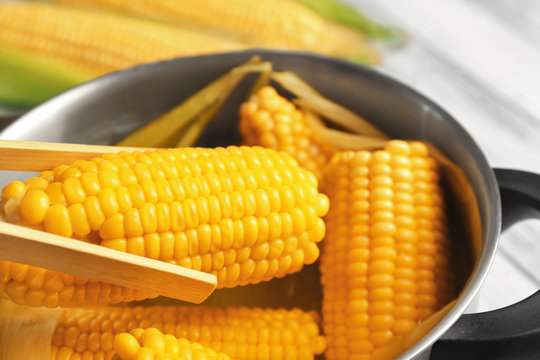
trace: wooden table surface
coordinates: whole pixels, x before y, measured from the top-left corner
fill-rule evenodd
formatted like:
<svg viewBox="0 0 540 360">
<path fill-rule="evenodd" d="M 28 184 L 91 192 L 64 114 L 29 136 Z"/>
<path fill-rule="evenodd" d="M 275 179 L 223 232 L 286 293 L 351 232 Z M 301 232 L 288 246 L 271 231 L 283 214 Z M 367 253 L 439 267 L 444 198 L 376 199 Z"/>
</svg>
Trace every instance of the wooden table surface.
<svg viewBox="0 0 540 360">
<path fill-rule="evenodd" d="M 409 34 L 410 40 L 406 46 L 398 49 L 383 49 L 385 60 L 379 70 L 411 86 L 438 103 L 456 118 L 484 150 L 492 166 L 519 169 L 540 172 L 540 0 L 528 0 L 344 0 L 360 8 L 374 18 L 401 28 Z M 529 295 L 540 288 L 540 221 L 525 221 L 502 234 L 501 244 L 490 274 L 471 310 L 486 310 L 508 305 Z"/>
<path fill-rule="evenodd" d="M 491 166 L 526 170 L 540 173 L 540 0 L 438 0 L 434 1 L 416 0 L 348 0 L 347 2 L 362 9 L 371 16 L 405 30 L 412 40 L 402 49 L 384 49 L 385 59 L 381 71 L 409 85 L 433 100 L 451 113 L 472 136 L 485 152 Z M 502 235 L 498 253 L 489 275 L 470 311 L 494 309 L 511 304 L 535 292 L 540 286 L 540 221 L 528 220 L 512 227 Z"/>
</svg>

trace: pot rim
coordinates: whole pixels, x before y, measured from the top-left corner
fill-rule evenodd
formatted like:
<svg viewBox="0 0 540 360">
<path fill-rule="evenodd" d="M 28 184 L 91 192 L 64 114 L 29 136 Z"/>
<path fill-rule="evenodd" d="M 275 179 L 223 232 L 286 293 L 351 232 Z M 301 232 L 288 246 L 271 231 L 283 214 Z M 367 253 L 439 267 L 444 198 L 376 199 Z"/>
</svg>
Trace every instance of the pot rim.
<svg viewBox="0 0 540 360">
<path fill-rule="evenodd" d="M 263 60 L 265 55 L 294 57 L 327 63 L 334 67 L 353 73 L 377 82 L 384 86 L 387 91 L 394 92 L 410 101 L 427 106 L 429 110 L 438 113 L 450 127 L 460 138 L 472 157 L 486 187 L 487 195 L 492 211 L 492 217 L 486 229 L 486 224 L 482 224 L 482 251 L 466 283 L 457 298 L 457 302 L 438 324 L 422 339 L 397 358 L 400 359 L 411 359 L 430 349 L 431 345 L 462 315 L 477 293 L 485 279 L 493 261 L 497 248 L 501 225 L 501 205 L 499 191 L 495 175 L 484 154 L 468 132 L 462 127 L 456 119 L 436 103 L 409 86 L 374 68 L 344 60 L 319 54 L 302 51 L 258 49 L 243 50 L 218 54 L 184 57 L 144 64 L 123 70 L 113 72 L 76 86 L 43 103 L 22 116 L 0 132 L 0 139 L 25 139 L 25 130 L 39 120 L 42 113 L 52 113 L 86 93 L 96 91 L 102 86 L 128 78 L 135 73 L 139 76 L 152 73 L 154 69 L 164 66 L 182 66 L 183 63 L 211 57 L 219 59 L 235 58 L 242 59 L 256 55 L 260 55 Z"/>
</svg>

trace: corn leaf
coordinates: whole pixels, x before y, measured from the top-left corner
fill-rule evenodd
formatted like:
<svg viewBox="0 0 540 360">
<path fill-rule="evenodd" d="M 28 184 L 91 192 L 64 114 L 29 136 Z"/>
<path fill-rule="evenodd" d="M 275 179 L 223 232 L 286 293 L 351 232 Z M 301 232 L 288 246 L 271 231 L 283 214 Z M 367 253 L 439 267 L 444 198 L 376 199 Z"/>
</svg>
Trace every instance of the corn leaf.
<svg viewBox="0 0 540 360">
<path fill-rule="evenodd" d="M 279 83 L 279 84 L 300 98 L 294 100 L 299 105 L 319 114 L 329 121 L 352 131 L 358 134 L 367 135 L 384 139 L 387 138 L 385 134 L 363 118 L 344 107 L 336 103 L 329 100 L 319 93 L 297 75 L 291 72 L 273 72 L 272 79 Z"/>
<path fill-rule="evenodd" d="M 140 129 L 129 135 L 117 144 L 121 146 L 150 147 L 172 147 L 176 146 L 182 133 L 191 122 L 196 120 L 202 112 L 217 101 L 221 94 L 232 91 L 245 76 L 250 73 L 262 71 L 270 66 L 269 63 L 260 63 L 259 57 L 254 57 L 247 63 L 238 67 L 234 68 L 191 96 L 173 109 L 144 126 Z"/>
<path fill-rule="evenodd" d="M 30 108 L 66 90 L 91 78 L 89 74 L 68 67 L 55 61 L 41 58 L 16 49 L 3 46 L 0 46 L 0 104 L 13 108 Z"/>
<path fill-rule="evenodd" d="M 231 88 L 224 91 L 219 97 L 216 102 L 203 111 L 196 119 L 187 126 L 181 135 L 177 143 L 176 147 L 188 147 L 196 145 L 197 140 L 204 129 L 212 119 L 216 117 L 225 102 L 230 94 L 235 88 Z"/>
<path fill-rule="evenodd" d="M 273 72 L 272 65 L 273 64 L 269 63 L 269 67 L 260 73 L 260 74 L 248 93 L 247 98 L 251 97 L 253 95 L 260 89 L 265 86 L 269 84 L 271 79 L 272 73 Z"/>
<path fill-rule="evenodd" d="M 315 113 L 305 110 L 306 115 L 306 119 L 311 129 L 319 135 L 324 142 L 340 150 L 371 150 L 383 148 L 387 142 L 387 140 L 383 138 L 355 134 L 333 129 L 327 127 Z"/>
<path fill-rule="evenodd" d="M 406 40 L 406 36 L 404 32 L 396 28 L 385 26 L 374 21 L 354 7 L 335 0 L 295 0 L 309 8 L 320 15 L 330 20 L 345 26 L 358 30 L 371 39 L 382 41 L 394 46 L 403 44 Z"/>
<path fill-rule="evenodd" d="M 272 79 L 278 83 L 286 89 L 290 91 L 297 96 L 302 98 L 317 97 L 322 97 L 322 94 L 316 90 L 310 85 L 296 74 L 292 72 L 284 71 L 286 72 L 272 72 Z"/>
</svg>

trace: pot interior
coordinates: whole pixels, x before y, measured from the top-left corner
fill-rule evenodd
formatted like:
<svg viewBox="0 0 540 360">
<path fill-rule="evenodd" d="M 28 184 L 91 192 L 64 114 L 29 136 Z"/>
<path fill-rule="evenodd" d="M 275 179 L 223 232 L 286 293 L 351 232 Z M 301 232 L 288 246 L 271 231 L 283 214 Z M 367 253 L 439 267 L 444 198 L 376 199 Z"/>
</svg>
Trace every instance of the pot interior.
<svg viewBox="0 0 540 360">
<path fill-rule="evenodd" d="M 229 69 L 240 64 L 256 54 L 272 62 L 275 69 L 295 72 L 326 96 L 363 116 L 391 136 L 404 139 L 421 139 L 433 143 L 464 171 L 476 197 L 482 235 L 476 251 L 480 257 L 472 255 L 475 251 L 468 234 L 469 230 L 454 196 L 446 196 L 450 210 L 456 260 L 457 288 L 462 290 L 456 306 L 428 337 L 408 352 L 409 356 L 417 354 L 444 332 L 463 312 L 482 282 L 495 250 L 500 219 L 500 206 L 494 177 L 481 151 L 467 133 L 446 112 L 424 97 L 404 86 L 372 70 L 339 60 L 303 53 L 253 50 L 247 52 L 179 59 L 146 65 L 108 75 L 77 87 L 51 100 L 25 115 L 0 134 L 0 138 L 61 142 L 104 144 L 113 144 L 132 131 L 166 111 Z M 298 306 L 308 309 L 320 309 L 321 293 L 318 268 L 316 263 L 297 274 L 266 283 L 215 292 L 206 303 L 268 306 Z M 199 145 L 213 147 L 239 143 L 240 137 L 237 129 L 238 107 L 245 97 L 255 77 L 251 76 L 237 88 L 219 115 L 205 131 L 199 140 Z M 2 185 L 9 179 L 23 175 L 3 172 L 0 176 Z"/>
</svg>

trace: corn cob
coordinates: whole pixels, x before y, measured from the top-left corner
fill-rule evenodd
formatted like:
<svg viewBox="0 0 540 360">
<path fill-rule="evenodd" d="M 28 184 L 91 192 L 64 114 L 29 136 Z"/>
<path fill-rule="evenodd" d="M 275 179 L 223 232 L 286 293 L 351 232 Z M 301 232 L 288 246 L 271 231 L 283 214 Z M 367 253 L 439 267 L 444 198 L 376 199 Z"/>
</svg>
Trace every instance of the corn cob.
<svg viewBox="0 0 540 360">
<path fill-rule="evenodd" d="M 203 346 L 199 343 L 191 342 L 184 338 L 178 339 L 169 333 L 165 335 L 155 328 L 151 328 L 147 329 L 137 328 L 128 333 L 122 333 L 115 336 L 114 341 L 114 350 L 119 356 L 121 360 L 157 359 L 160 360 L 189 360 L 193 359 L 206 360 L 230 360 L 229 356 L 225 354 Z"/>
<path fill-rule="evenodd" d="M 241 105 L 239 126 L 242 137 L 243 143 L 250 146 L 259 145 L 265 147 L 287 152 L 295 158 L 301 166 L 314 173 L 319 180 L 322 176 L 322 170 L 329 161 L 336 149 L 322 141 L 313 131 L 307 121 L 305 113 L 285 98 L 279 95 L 273 87 L 265 86 Z"/>
<path fill-rule="evenodd" d="M 436 163 L 429 157 L 427 149 L 421 142 L 389 141 L 384 151 L 349 151 L 337 153 L 325 170 L 325 190 L 332 202 L 326 220 L 328 230 L 321 259 L 321 267 L 323 290 L 323 323 L 328 342 L 327 359 L 369 359 L 391 341 L 412 331 L 418 323 L 442 307 L 453 293 L 449 257 L 449 242 L 444 216 L 444 205 Z"/>
<path fill-rule="evenodd" d="M 141 15 L 178 24 L 189 23 L 194 25 L 217 29 L 221 32 L 225 32 L 238 37 L 256 47 L 263 47 L 305 50 L 343 57 L 354 57 L 369 63 L 378 63 L 378 55 L 369 45 L 361 33 L 330 23 L 308 8 L 289 0 L 261 0 L 257 1 L 243 0 L 231 0 L 224 2 L 220 0 L 174 1 L 147 1 L 140 0 L 127 2 L 120 0 L 56 0 L 57 2 L 67 4 L 82 4 L 135 13 Z"/>
<path fill-rule="evenodd" d="M 288 310 L 281 309 L 239 308 L 230 307 L 223 308 L 199 306 L 195 307 L 156 306 L 144 307 L 120 307 L 85 308 L 65 310 L 60 317 L 52 338 L 51 360 L 60 360 L 62 354 L 68 353 L 72 356 L 90 357 L 91 353 L 95 357 L 110 358 L 115 354 L 114 337 L 121 333 L 130 332 L 137 328 L 155 328 L 161 332 L 192 341 L 225 353 L 237 360 L 278 359 L 312 359 L 314 355 L 321 354 L 325 348 L 325 339 L 320 335 L 318 324 L 319 320 L 317 312 L 304 312 L 298 309 Z"/>
<path fill-rule="evenodd" d="M 244 47 L 241 43 L 228 39 L 221 38 L 190 29 L 161 24 L 141 19 L 104 12 L 93 11 L 48 4 L 30 3 L 11 3 L 0 2 L 0 45 L 15 48 L 40 57 L 56 60 L 63 64 L 87 73 L 92 76 L 98 76 L 116 70 L 122 69 L 139 64 L 182 56 L 230 51 Z"/>
<path fill-rule="evenodd" d="M 258 147 L 232 147 L 212 149 L 187 148 L 105 155 L 88 161 L 76 161 L 70 165 L 62 165 L 23 182 L 13 182 L 3 189 L 0 207 L 4 220 L 40 229 L 59 235 L 91 242 L 110 248 L 216 274 L 219 288 L 256 283 L 298 271 L 306 264 L 312 264 L 319 256 L 317 243 L 324 237 L 325 225 L 321 218 L 328 210 L 328 198 L 317 192 L 317 181 L 314 175 L 299 166 L 289 155 Z M 151 295 L 33 267 L 0 261 L 0 296 L 34 306 L 57 306 L 113 303 L 145 298 Z"/>
</svg>

